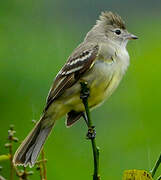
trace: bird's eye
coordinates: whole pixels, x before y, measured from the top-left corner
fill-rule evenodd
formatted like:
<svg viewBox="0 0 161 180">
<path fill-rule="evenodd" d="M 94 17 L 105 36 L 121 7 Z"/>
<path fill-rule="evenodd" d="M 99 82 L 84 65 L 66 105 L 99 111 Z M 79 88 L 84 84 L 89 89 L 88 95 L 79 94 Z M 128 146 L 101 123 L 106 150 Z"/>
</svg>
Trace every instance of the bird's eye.
<svg viewBox="0 0 161 180">
<path fill-rule="evenodd" d="M 118 35 L 122 34 L 121 33 L 121 30 L 117 29 L 116 31 L 115 29 L 115 33 Z"/>
</svg>

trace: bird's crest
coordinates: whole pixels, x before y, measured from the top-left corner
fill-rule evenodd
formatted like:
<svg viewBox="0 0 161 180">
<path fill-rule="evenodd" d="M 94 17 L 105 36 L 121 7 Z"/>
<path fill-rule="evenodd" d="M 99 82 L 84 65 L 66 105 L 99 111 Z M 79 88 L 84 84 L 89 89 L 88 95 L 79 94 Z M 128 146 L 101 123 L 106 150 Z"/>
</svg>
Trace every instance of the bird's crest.
<svg viewBox="0 0 161 180">
<path fill-rule="evenodd" d="M 107 12 L 102 12 L 99 18 L 101 19 L 97 21 L 99 22 L 97 23 L 101 22 L 105 24 L 106 25 L 110 25 L 118 27 L 122 29 L 126 29 L 125 24 L 121 17 L 117 14 L 111 13 L 113 12 L 109 12 L 105 11 Z"/>
</svg>

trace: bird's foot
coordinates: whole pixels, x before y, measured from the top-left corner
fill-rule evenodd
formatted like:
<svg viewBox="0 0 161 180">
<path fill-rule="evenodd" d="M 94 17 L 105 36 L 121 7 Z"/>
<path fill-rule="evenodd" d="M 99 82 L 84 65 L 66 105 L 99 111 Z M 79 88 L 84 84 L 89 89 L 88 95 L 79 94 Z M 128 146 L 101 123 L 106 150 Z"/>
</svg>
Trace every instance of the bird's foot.
<svg viewBox="0 0 161 180">
<path fill-rule="evenodd" d="M 86 136 L 88 140 L 89 139 L 94 139 L 96 136 L 95 126 L 92 126 L 88 128 L 88 132 Z"/>
</svg>

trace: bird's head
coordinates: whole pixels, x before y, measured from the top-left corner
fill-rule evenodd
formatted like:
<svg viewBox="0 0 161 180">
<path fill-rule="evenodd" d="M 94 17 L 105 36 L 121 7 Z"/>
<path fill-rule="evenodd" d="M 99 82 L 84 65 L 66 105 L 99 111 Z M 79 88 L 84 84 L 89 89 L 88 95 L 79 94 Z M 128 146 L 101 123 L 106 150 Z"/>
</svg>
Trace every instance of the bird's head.
<svg viewBox="0 0 161 180">
<path fill-rule="evenodd" d="M 138 39 L 138 37 L 128 32 L 126 28 L 125 23 L 122 19 L 118 14 L 115 14 L 111 12 L 102 12 L 99 18 L 99 20 L 97 20 L 96 24 L 91 31 L 87 35 L 87 39 L 88 37 L 92 39 L 90 36 L 93 36 L 93 38 L 96 38 L 100 39 L 102 41 L 110 41 L 118 45 L 122 45 L 122 44 L 126 46 L 126 45 L 129 40 Z"/>
</svg>

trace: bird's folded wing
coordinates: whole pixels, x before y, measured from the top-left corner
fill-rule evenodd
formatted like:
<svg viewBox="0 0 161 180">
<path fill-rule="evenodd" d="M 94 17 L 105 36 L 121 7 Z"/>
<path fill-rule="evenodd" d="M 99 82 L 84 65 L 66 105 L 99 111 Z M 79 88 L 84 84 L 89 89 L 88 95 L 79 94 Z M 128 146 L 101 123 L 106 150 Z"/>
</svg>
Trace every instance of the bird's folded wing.
<svg viewBox="0 0 161 180">
<path fill-rule="evenodd" d="M 93 45 L 94 44 L 90 44 L 90 45 L 79 47 L 75 50 L 61 70 L 59 72 L 56 77 L 54 82 L 49 92 L 49 94 L 47 100 L 47 104 L 45 110 L 49 109 L 48 108 L 54 100 L 60 96 L 67 88 L 69 88 L 78 81 L 82 74 L 89 70 L 92 66 L 93 65 L 98 53 L 99 48 L 97 44 Z"/>
</svg>

